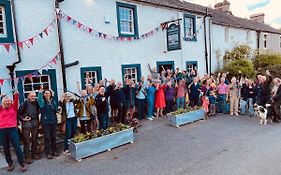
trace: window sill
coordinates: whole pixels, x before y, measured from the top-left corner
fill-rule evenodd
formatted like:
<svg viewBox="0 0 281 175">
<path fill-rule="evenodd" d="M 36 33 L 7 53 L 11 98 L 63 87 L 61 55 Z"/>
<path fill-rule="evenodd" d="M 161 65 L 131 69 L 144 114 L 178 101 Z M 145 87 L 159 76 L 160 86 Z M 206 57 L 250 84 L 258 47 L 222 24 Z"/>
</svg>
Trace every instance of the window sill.
<svg viewBox="0 0 281 175">
<path fill-rule="evenodd" d="M 184 38 L 185 41 L 192 41 L 196 42 L 197 40 L 197 38 L 195 37 L 193 38 Z"/>
</svg>

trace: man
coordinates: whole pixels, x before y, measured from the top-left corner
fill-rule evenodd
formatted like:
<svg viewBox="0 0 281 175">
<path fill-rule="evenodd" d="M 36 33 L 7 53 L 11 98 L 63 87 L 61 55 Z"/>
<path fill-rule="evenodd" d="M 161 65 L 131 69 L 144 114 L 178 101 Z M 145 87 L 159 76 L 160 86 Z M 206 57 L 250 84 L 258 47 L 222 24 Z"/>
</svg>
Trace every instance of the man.
<svg viewBox="0 0 281 175">
<path fill-rule="evenodd" d="M 274 81 L 274 85 L 275 85 L 277 90 L 276 91 L 274 94 L 272 100 L 273 98 L 273 107 L 275 114 L 275 119 L 277 123 L 280 123 L 281 117 L 280 111 L 281 99 L 281 80 L 279 78 L 275 78 Z"/>
<path fill-rule="evenodd" d="M 27 164 L 32 164 L 32 158 L 36 159 L 40 159 L 40 158 L 37 151 L 37 142 L 38 134 L 39 118 L 40 108 L 38 102 L 36 98 L 36 93 L 31 91 L 28 95 L 28 99 L 22 103 L 18 111 L 19 118 L 22 124 L 22 130 L 24 145 L 24 152 Z M 30 144 L 31 146 L 31 151 L 30 148 Z"/>
</svg>

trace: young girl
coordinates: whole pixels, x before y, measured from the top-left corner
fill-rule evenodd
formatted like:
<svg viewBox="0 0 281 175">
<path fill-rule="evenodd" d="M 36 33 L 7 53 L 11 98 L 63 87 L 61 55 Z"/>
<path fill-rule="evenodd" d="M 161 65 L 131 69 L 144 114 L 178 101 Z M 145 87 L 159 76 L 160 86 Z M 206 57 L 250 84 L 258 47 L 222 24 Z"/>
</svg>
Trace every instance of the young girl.
<svg viewBox="0 0 281 175">
<path fill-rule="evenodd" d="M 208 97 L 204 95 L 203 97 L 202 95 L 202 106 L 204 110 L 205 114 L 205 117 L 207 117 L 209 112 L 209 101 Z"/>
</svg>

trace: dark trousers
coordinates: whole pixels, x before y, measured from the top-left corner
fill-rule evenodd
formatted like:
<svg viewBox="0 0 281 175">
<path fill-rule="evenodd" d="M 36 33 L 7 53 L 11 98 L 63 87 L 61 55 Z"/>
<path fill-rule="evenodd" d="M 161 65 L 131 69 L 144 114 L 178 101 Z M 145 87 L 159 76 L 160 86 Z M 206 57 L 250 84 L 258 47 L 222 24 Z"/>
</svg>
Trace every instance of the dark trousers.
<svg viewBox="0 0 281 175">
<path fill-rule="evenodd" d="M 64 142 L 64 150 L 68 150 L 68 140 L 72 138 L 73 138 L 76 133 L 77 129 L 77 118 L 75 117 L 71 117 L 73 118 L 67 118 L 66 123 L 66 132 Z"/>
<path fill-rule="evenodd" d="M 167 99 L 166 102 L 166 112 L 168 113 L 172 112 L 172 109 L 174 101 L 173 99 Z"/>
<path fill-rule="evenodd" d="M 80 120 L 81 129 L 81 133 L 84 134 L 86 134 L 86 132 L 91 132 L 92 131 L 91 126 L 92 123 L 90 119 L 86 119 L 88 120 Z"/>
<path fill-rule="evenodd" d="M 280 107 L 281 104 L 279 103 L 274 102 L 273 105 L 273 107 L 275 115 L 275 119 L 277 120 L 281 120 Z"/>
<path fill-rule="evenodd" d="M 100 128 L 98 129 L 101 129 L 106 130 L 109 124 L 109 119 L 107 111 L 106 113 L 100 114 L 98 114 L 99 126 Z"/>
<path fill-rule="evenodd" d="M 44 133 L 44 147 L 45 153 L 46 155 L 53 154 L 55 151 L 56 153 L 56 138 L 57 124 L 42 124 L 43 129 Z"/>
<path fill-rule="evenodd" d="M 138 119 L 141 120 L 145 118 L 144 107 L 145 103 L 145 99 L 137 99 L 137 105 L 138 115 Z"/>
<path fill-rule="evenodd" d="M 20 147 L 20 143 L 17 128 L 15 127 L 13 128 L 8 128 L 0 129 L 0 144 L 2 144 L 3 145 L 6 162 L 10 165 L 13 164 L 12 158 L 11 157 L 10 146 L 10 142 L 11 142 L 13 146 L 16 153 L 19 164 L 22 166 L 24 165 L 24 162 L 23 153 Z"/>
<path fill-rule="evenodd" d="M 190 99 L 190 106 L 193 107 L 198 106 L 199 102 L 199 97 L 193 97 L 191 98 Z"/>
<path fill-rule="evenodd" d="M 37 154 L 37 147 L 38 131 L 38 127 L 34 127 L 30 128 L 23 128 L 22 130 L 24 146 L 24 153 L 26 158 L 33 156 L 36 154 Z M 31 146 L 31 151 L 30 149 Z"/>
<path fill-rule="evenodd" d="M 121 104 L 118 104 L 118 108 L 116 109 L 118 109 L 118 113 L 117 117 L 116 122 L 119 123 L 123 122 L 123 116 L 125 112 L 124 110 L 124 106 L 123 103 L 119 103 Z"/>
<path fill-rule="evenodd" d="M 216 104 L 210 104 L 210 113 L 211 115 L 215 115 L 216 113 Z"/>
</svg>

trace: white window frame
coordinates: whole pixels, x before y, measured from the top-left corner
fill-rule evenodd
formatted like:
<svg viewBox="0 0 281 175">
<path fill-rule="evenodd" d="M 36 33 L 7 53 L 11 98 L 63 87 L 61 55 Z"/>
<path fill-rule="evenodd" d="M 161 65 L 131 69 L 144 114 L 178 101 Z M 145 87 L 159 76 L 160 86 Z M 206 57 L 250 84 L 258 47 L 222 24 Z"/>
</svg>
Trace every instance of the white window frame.
<svg viewBox="0 0 281 175">
<path fill-rule="evenodd" d="M 225 27 L 225 42 L 228 43 L 229 41 L 229 28 L 227 27 Z"/>
<path fill-rule="evenodd" d="M 36 75 L 31 77 L 31 81 L 29 78 L 25 77 L 24 81 L 22 83 L 24 97 L 26 100 L 26 96 L 31 92 L 35 92 L 35 91 L 40 89 L 38 88 L 39 89 L 34 89 L 34 85 L 37 85 L 39 88 L 42 83 L 43 85 L 43 86 L 47 84 L 48 83 L 48 86 L 50 90 L 51 88 L 51 80 L 50 75 L 42 74 L 44 75 Z M 30 90 L 25 90 L 25 86 L 28 86 L 26 85 L 31 85 L 32 87 L 32 89 Z M 48 77 L 48 82 L 43 82 L 42 81 L 42 77 Z M 39 78 L 40 81 L 35 83 L 34 82 L 34 78 Z M 26 79 L 29 79 L 30 83 L 26 83 Z"/>
<path fill-rule="evenodd" d="M 2 20 L 0 20 L 0 23 L 3 23 L 3 29 L 4 33 L 2 34 L 0 34 L 0 38 L 4 38 L 7 37 L 7 24 L 5 11 L 5 7 L 4 6 L 0 6 L 0 8 L 2 12 Z"/>
<path fill-rule="evenodd" d="M 123 34 L 131 35 L 135 34 L 135 28 L 134 13 L 134 9 L 126 7 L 119 7 L 119 13 L 120 25 L 119 23 L 120 27 L 120 33 Z M 123 15 L 120 14 L 124 11 L 128 11 L 127 10 L 130 12 L 129 15 L 131 20 L 123 19 L 122 18 Z M 122 25 L 123 23 L 127 23 L 128 27 L 129 25 L 129 30 L 131 30 L 131 32 L 129 31 L 123 31 L 122 28 L 123 30 Z"/>
<path fill-rule="evenodd" d="M 98 79 L 98 71 L 85 71 L 83 72 L 84 74 L 84 78 L 85 76 L 84 80 L 85 86 L 87 84 L 86 79 L 87 81 L 87 75 L 85 74 L 89 73 L 89 77 L 90 81 L 89 83 L 93 85 L 93 84 L 97 84 L 99 80 Z M 94 72 L 94 77 L 93 75 Z"/>
<path fill-rule="evenodd" d="M 184 25 L 185 35 L 186 35 L 185 38 L 192 38 L 196 37 L 194 35 L 194 18 L 190 17 L 184 17 L 185 22 L 184 20 L 185 27 Z M 188 26 L 187 24 L 189 23 L 187 22 L 188 20 L 190 25 Z"/>
<path fill-rule="evenodd" d="M 124 68 L 124 76 L 126 77 L 130 76 L 131 77 L 131 81 L 132 79 L 135 83 L 138 82 L 138 68 L 136 67 L 131 67 L 127 68 Z"/>
<path fill-rule="evenodd" d="M 263 46 L 266 50 L 268 47 L 268 33 L 264 33 L 263 36 Z"/>
</svg>

